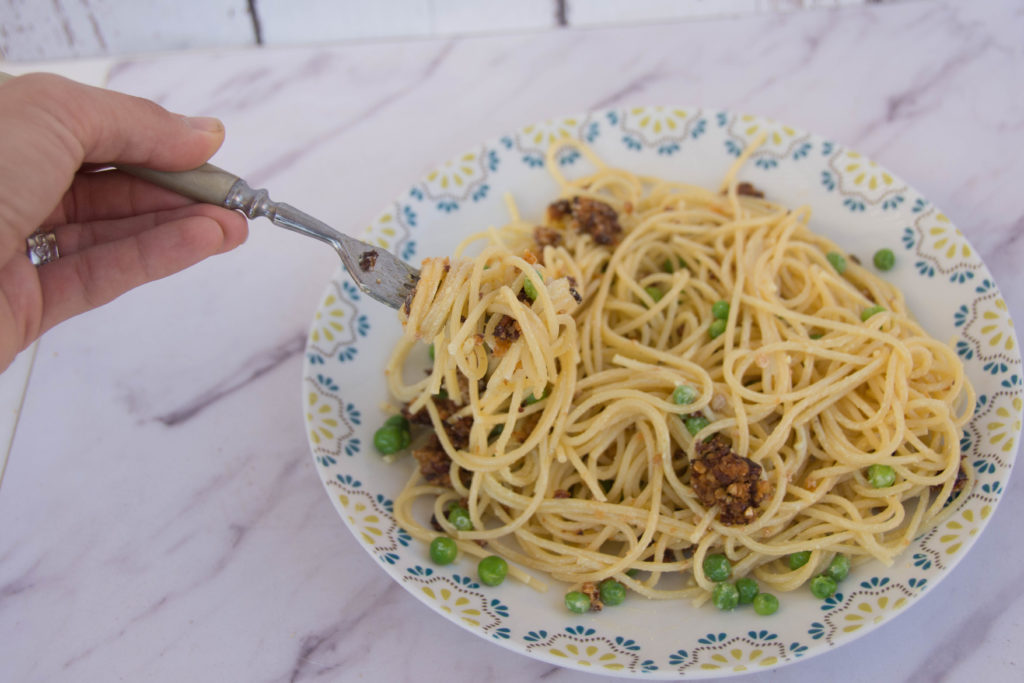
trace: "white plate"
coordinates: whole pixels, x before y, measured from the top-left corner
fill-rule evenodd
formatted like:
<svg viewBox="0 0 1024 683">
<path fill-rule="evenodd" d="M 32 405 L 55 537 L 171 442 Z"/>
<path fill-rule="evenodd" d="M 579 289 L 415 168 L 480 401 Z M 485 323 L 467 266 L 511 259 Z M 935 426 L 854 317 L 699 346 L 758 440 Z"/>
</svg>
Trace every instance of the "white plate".
<svg viewBox="0 0 1024 683">
<path fill-rule="evenodd" d="M 730 612 L 634 598 L 611 611 L 580 616 L 565 611 L 560 584 L 543 595 L 510 580 L 495 589 L 478 584 L 474 564 L 466 558 L 449 567 L 432 566 L 425 545 L 414 541 L 393 521 L 392 503 L 415 465 L 410 457 L 388 466 L 373 451 L 372 434 L 385 418 L 379 407 L 388 400 L 383 373 L 386 358 L 401 332 L 396 313 L 360 294 L 342 271 L 328 285 L 310 330 L 302 383 L 309 440 L 318 471 L 337 512 L 382 569 L 433 610 L 479 636 L 532 657 L 566 667 L 648 678 L 697 678 L 768 669 L 838 647 L 888 621 L 935 586 L 966 553 L 992 513 L 1007 483 L 1021 430 L 1022 388 L 1021 358 L 1005 302 L 985 265 L 966 239 L 934 205 L 887 170 L 827 139 L 761 118 L 688 107 L 641 107 L 609 110 L 535 124 L 476 147 L 446 163 L 400 196 L 369 226 L 366 238 L 417 264 L 423 257 L 448 255 L 465 235 L 508 222 L 503 196 L 512 193 L 524 217 L 540 217 L 558 189 L 541 162 L 550 141 L 565 136 L 583 139 L 609 164 L 640 173 L 714 187 L 747 143 L 767 128 L 769 137 L 740 173 L 775 201 L 791 207 L 808 203 L 814 211 L 811 226 L 868 263 L 875 250 L 889 246 L 897 255 L 897 266 L 885 276 L 904 291 L 910 310 L 934 337 L 952 341 L 978 393 L 978 407 L 961 444 L 977 474 L 976 486 L 957 500 L 957 510 L 941 526 L 919 538 L 890 569 L 873 562 L 855 569 L 832 598 L 821 602 L 804 590 L 782 595 L 780 612 L 768 618 L 743 608 Z M 569 152 L 558 160 L 567 174 L 586 173 L 587 161 Z"/>
</svg>

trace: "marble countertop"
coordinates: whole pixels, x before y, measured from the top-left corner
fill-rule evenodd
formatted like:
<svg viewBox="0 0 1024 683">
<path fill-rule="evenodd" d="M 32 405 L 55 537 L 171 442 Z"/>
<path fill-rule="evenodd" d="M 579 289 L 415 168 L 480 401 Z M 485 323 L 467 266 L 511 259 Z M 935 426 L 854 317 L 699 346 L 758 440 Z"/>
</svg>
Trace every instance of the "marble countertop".
<svg viewBox="0 0 1024 683">
<path fill-rule="evenodd" d="M 0 677 L 10 681 L 220 681 L 594 679 L 498 648 L 431 614 L 379 569 L 346 529 L 325 497 L 306 444 L 299 386 L 305 334 L 321 293 L 337 265 L 332 251 L 259 221 L 243 248 L 151 285 L 52 330 L 39 344 L 16 425 L 0 495 Z M 756 113 L 825 134 L 896 170 L 956 222 L 989 264 L 1016 319 L 1024 320 L 1024 196 L 1018 186 L 1024 175 L 1024 13 L 1018 2 L 917 2 L 659 25 L 295 48 L 171 54 L 112 62 L 108 86 L 154 99 L 174 111 L 220 116 L 229 138 L 214 161 L 334 225 L 362 228 L 385 204 L 439 162 L 484 139 L 551 116 L 631 103 L 692 103 Z M 1016 524 L 1024 514 L 1024 481 L 1015 474 L 986 532 L 950 576 L 901 617 L 842 648 L 748 680 L 821 681 L 836 677 L 854 681 L 1020 680 L 1024 639 L 1024 550 Z"/>
</svg>

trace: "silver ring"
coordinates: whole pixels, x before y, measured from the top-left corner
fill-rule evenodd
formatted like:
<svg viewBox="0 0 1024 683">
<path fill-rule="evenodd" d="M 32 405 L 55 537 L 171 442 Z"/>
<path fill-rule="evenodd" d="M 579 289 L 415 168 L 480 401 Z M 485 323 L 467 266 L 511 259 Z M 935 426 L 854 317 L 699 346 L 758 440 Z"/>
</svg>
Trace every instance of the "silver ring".
<svg viewBox="0 0 1024 683">
<path fill-rule="evenodd" d="M 36 232 L 26 239 L 27 249 L 27 254 L 32 264 L 38 266 L 57 260 L 60 256 L 55 235 L 53 232 Z"/>
</svg>

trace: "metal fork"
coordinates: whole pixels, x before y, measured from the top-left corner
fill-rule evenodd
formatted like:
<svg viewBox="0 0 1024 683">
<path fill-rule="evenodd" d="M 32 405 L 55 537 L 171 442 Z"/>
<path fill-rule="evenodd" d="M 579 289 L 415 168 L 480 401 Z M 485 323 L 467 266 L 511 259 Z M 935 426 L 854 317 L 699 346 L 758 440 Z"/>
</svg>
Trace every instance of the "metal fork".
<svg viewBox="0 0 1024 683">
<path fill-rule="evenodd" d="M 322 241 L 334 247 L 349 274 L 364 293 L 392 308 L 399 309 L 412 293 L 419 278 L 419 271 L 404 262 L 390 252 L 339 232 L 324 223 L 286 203 L 272 201 L 266 189 L 254 189 L 242 178 L 211 164 L 205 164 L 193 170 L 181 172 L 167 172 L 132 166 L 118 165 L 118 169 L 197 201 L 242 211 L 250 220 L 262 216 L 279 226 Z"/>
</svg>

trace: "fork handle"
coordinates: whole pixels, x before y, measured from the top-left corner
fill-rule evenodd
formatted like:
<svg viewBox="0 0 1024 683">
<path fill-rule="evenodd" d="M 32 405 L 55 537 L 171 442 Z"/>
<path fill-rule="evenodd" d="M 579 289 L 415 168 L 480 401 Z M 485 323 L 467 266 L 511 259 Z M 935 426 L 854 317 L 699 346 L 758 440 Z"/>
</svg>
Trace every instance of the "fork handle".
<svg viewBox="0 0 1024 683">
<path fill-rule="evenodd" d="M 207 163 L 193 170 L 177 172 L 168 172 L 133 166 L 117 165 L 118 169 L 194 200 L 241 211 L 249 218 L 265 217 L 277 225 L 329 244 L 337 250 L 346 266 L 351 269 L 355 267 L 351 254 L 362 249 L 365 245 L 286 203 L 272 201 L 266 189 L 254 189 L 243 179 L 214 165 Z"/>
<path fill-rule="evenodd" d="M 143 167 L 115 164 L 115 168 L 163 188 L 167 189 L 199 202 L 212 204 L 235 210 L 240 210 L 249 218 L 265 217 L 275 222 L 281 205 L 270 200 L 268 192 L 264 189 L 252 189 L 245 180 L 208 162 L 194 169 L 185 171 L 161 171 Z"/>
<path fill-rule="evenodd" d="M 242 181 L 238 176 L 211 164 L 207 163 L 192 170 L 179 172 L 160 171 L 142 167 L 126 165 L 117 165 L 117 169 L 199 202 L 234 208 L 243 208 L 236 206 L 229 206 L 228 202 L 236 185 Z"/>
</svg>

